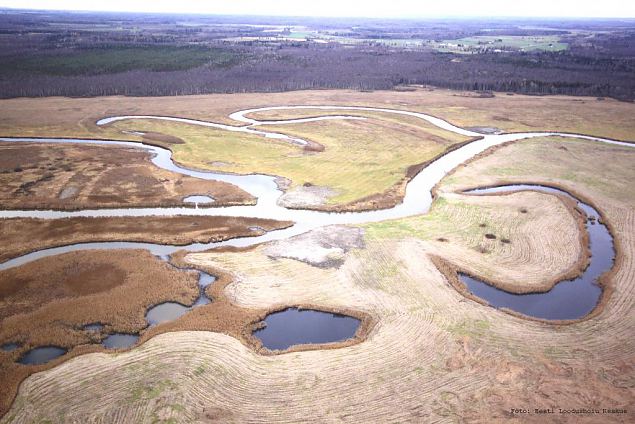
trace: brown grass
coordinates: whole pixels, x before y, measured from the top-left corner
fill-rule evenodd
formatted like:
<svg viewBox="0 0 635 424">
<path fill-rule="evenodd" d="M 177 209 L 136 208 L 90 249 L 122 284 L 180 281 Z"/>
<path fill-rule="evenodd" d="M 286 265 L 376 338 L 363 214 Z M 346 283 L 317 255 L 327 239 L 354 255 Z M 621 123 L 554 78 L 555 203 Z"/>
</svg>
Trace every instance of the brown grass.
<svg viewBox="0 0 635 424">
<path fill-rule="evenodd" d="M 326 308 L 309 302 L 272 308 L 243 308 L 229 301 L 224 294 L 224 290 L 234 277 L 218 269 L 206 267 L 196 267 L 219 277 L 207 290 L 207 295 L 213 300 L 212 304 L 196 308 L 176 320 L 146 329 L 145 312 L 149 307 L 167 301 L 173 301 L 188 305 L 198 296 L 197 273 L 193 271 L 179 271 L 142 250 L 126 251 L 107 251 L 74 252 L 36 261 L 20 267 L 0 272 L 0 319 L 4 323 L 0 329 L 0 344 L 18 342 L 22 345 L 13 352 L 0 352 L 0 376 L 4 384 L 0 399 L 0 413 L 6 412 L 20 382 L 32 373 L 51 368 L 77 355 L 105 350 L 97 342 L 109 332 L 141 333 L 140 344 L 163 332 L 191 330 L 213 331 L 231 335 L 262 354 L 268 355 L 317 349 L 331 349 L 354 345 L 365 339 L 375 323 L 368 314 L 346 308 Z M 320 345 L 293 346 L 283 352 L 266 350 L 252 333 L 266 316 L 290 306 L 320 310 L 353 316 L 363 321 L 354 337 L 342 342 Z M 62 357 L 40 366 L 24 366 L 14 362 L 29 349 L 39 346 L 57 346 L 66 348 L 70 351 Z M 100 323 L 106 325 L 100 334 L 82 330 L 82 325 Z M 189 269 L 192 265 L 184 261 L 182 252 L 173 256 L 172 263 Z"/>
<path fill-rule="evenodd" d="M 107 332 L 137 333 L 146 326 L 144 315 L 147 307 L 170 300 L 190 305 L 198 294 L 197 273 L 180 271 L 157 259 L 147 251 L 136 250 L 132 251 L 94 251 L 74 252 L 40 260 L 15 268 L 0 272 L 0 321 L 0 344 L 11 342 L 21 342 L 20 348 L 12 352 L 0 353 L 0 378 L 3 382 L 0 409 L 6 410 L 20 381 L 28 375 L 59 363 L 68 357 L 40 366 L 24 366 L 14 362 L 23 354 L 33 347 L 54 345 L 71 349 L 78 346 L 98 342 L 98 337 L 88 331 L 82 331 L 80 326 L 91 323 L 103 323 Z M 82 347 L 91 351 L 99 350 L 99 345 Z"/>
<path fill-rule="evenodd" d="M 193 194 L 208 195 L 216 199 L 213 205 L 253 204 L 254 198 L 236 186 L 223 182 L 202 180 L 160 169 L 150 162 L 150 154 L 144 151 L 128 148 L 91 145 L 58 145 L 31 143 L 15 143 L 5 142 L 0 144 L 0 201 L 3 208 L 50 209 L 67 209 L 121 207 L 182 206 L 182 199 Z"/>
<path fill-rule="evenodd" d="M 117 241 L 121 240 L 176 245 L 226 240 L 231 238 L 260 235 L 264 232 L 289 227 L 290 222 L 251 218 L 200 216 L 184 217 L 183 216 L 167 217 L 70 218 L 53 220 L 16 218 L 0 220 L 0 235 L 4 243 L 0 249 L 0 262 L 36 250 L 78 243 L 102 241 Z M 263 229 L 251 230 L 249 227 L 259 227 Z"/>
</svg>

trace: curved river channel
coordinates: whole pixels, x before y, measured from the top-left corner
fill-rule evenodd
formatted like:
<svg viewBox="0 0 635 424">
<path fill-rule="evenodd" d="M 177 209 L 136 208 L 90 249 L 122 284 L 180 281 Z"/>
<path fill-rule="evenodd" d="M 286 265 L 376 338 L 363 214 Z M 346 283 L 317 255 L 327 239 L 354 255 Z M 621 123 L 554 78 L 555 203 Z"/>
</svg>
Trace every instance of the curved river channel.
<svg viewBox="0 0 635 424">
<path fill-rule="evenodd" d="M 185 246 L 177 246 L 130 242 L 106 242 L 82 243 L 40 250 L 0 263 L 0 270 L 16 267 L 41 258 L 79 250 L 102 249 L 146 249 L 164 260 L 177 250 L 192 252 L 202 251 L 221 246 L 233 246 L 242 247 L 295 236 L 319 227 L 336 224 L 358 224 L 425 214 L 432 204 L 432 189 L 448 172 L 487 149 L 507 142 L 543 136 L 554 136 L 578 138 L 621 146 L 635 147 L 635 144 L 576 134 L 553 132 L 537 132 L 485 135 L 461 128 L 441 119 L 422 113 L 382 108 L 317 105 L 319 106 L 281 106 L 242 110 L 229 116 L 245 126 L 233 126 L 197 120 L 163 116 L 118 116 L 101 119 L 96 125 L 105 125 L 116 121 L 136 119 L 166 120 L 236 132 L 243 132 L 300 145 L 308 144 L 305 140 L 254 128 L 258 126 L 277 125 L 325 120 L 350 119 L 362 120 L 367 118 L 349 115 L 357 111 L 368 111 L 410 116 L 424 120 L 442 129 L 466 136 L 478 138 L 435 160 L 423 169 L 408 183 L 402 203 L 389 209 L 360 212 L 334 213 L 284 208 L 276 202 L 283 193 L 275 182 L 275 177 L 267 175 L 236 175 L 187 169 L 174 163 L 171 150 L 143 143 L 84 139 L 31 138 L 0 138 L 4 142 L 64 143 L 107 145 L 141 149 L 151 152 L 153 163 L 160 168 L 201 179 L 222 181 L 234 184 L 257 198 L 257 205 L 203 208 L 193 207 L 92 209 L 73 211 L 45 210 L 0 210 L 0 218 L 28 218 L 57 219 L 73 217 L 192 216 L 204 215 L 263 218 L 293 221 L 294 225 L 286 229 L 269 232 L 261 236 L 237 238 L 223 242 L 195 243 Z M 598 224 L 593 227 L 604 231 L 603 235 L 595 237 L 590 225 L 586 226 L 590 233 L 592 255 L 591 264 L 581 277 L 571 281 L 558 283 L 550 292 L 524 295 L 517 295 L 497 289 L 479 280 L 463 275 L 458 276 L 472 293 L 488 302 L 492 307 L 503 307 L 531 317 L 550 320 L 575 319 L 584 317 L 595 308 L 601 295 L 601 289 L 596 283 L 598 277 L 612 267 L 614 252 L 611 236 L 605 226 L 599 223 L 600 214 L 589 205 L 583 204 L 575 199 L 582 210 Z M 260 121 L 245 116 L 255 112 L 293 109 L 334 110 L 349 114 L 285 120 Z M 190 306 L 168 303 L 151 308 L 147 316 L 151 326 L 165 320 L 155 317 L 162 314 L 175 318 L 207 300 Z M 535 190 L 573 197 L 564 191 L 541 186 L 514 186 L 472 190 L 471 195 L 523 190 Z M 104 345 L 108 347 L 126 347 L 136 342 L 136 338 L 121 334 L 120 341 L 106 338 Z M 65 350 L 55 350 L 57 356 L 64 354 Z"/>
</svg>

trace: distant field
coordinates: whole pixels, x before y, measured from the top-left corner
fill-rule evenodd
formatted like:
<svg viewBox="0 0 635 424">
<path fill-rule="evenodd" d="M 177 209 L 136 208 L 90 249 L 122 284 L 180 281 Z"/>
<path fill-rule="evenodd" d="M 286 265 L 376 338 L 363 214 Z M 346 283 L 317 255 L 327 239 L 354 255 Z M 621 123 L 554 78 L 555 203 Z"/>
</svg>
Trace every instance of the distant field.
<svg viewBox="0 0 635 424">
<path fill-rule="evenodd" d="M 347 45 L 372 44 L 379 44 L 395 48 L 416 48 L 431 49 L 436 51 L 461 54 L 468 53 L 474 53 L 487 48 L 492 52 L 512 51 L 560 51 L 567 50 L 569 45 L 560 41 L 560 36 L 550 35 L 518 36 L 511 35 L 489 36 L 475 36 L 457 39 L 448 39 L 440 41 L 424 38 L 368 38 L 331 34 L 326 32 L 310 31 L 293 31 L 289 33 L 279 32 L 266 33 L 263 37 L 240 37 L 228 38 L 229 41 L 253 41 L 270 42 L 278 40 L 319 40 Z"/>
<path fill-rule="evenodd" d="M 438 19 L 426 20 L 291 18 L 179 15 L 158 17 L 144 14 L 110 15 L 91 13 L 27 12 L 4 10 L 0 15 L 0 98 L 58 96 L 81 97 L 114 95 L 137 96 L 165 96 L 213 93 L 274 92 L 315 89 L 386 90 L 410 83 L 460 90 L 514 92 L 540 95 L 555 94 L 612 98 L 631 101 L 635 98 L 635 34 L 630 20 L 534 20 L 530 26 L 525 20 L 507 19 L 493 23 L 480 19 Z"/>
<path fill-rule="evenodd" d="M 15 74 L 24 73 L 62 76 L 106 74 L 136 70 L 161 71 L 172 71 L 185 70 L 207 64 L 211 66 L 220 67 L 235 65 L 240 59 L 239 54 L 216 48 L 157 46 L 146 47 L 135 47 L 92 49 L 84 49 L 51 55 L 47 54 L 40 54 L 28 56 L 15 56 L 4 60 L 0 66 L 0 74 Z"/>
<path fill-rule="evenodd" d="M 504 51 L 507 50 L 535 51 L 560 51 L 568 49 L 568 44 L 560 42 L 558 36 L 475 36 L 453 40 L 445 40 L 439 43 L 433 43 L 436 49 L 440 51 L 459 53 L 466 53 L 485 48 Z"/>
</svg>

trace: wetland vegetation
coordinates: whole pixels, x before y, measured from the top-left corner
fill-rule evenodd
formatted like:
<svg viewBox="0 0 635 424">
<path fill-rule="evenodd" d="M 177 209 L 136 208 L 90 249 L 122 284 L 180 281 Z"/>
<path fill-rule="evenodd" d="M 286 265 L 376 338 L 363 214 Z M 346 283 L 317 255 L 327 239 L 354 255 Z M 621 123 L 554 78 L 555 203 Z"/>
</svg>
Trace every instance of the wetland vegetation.
<svg viewBox="0 0 635 424">
<path fill-rule="evenodd" d="M 627 409 L 632 402 L 635 250 L 635 138 L 633 20 L 443 19 L 428 20 L 275 18 L 216 16 L 4 11 L 0 14 L 0 146 L 0 422 L 247 422 L 348 421 L 353 422 L 506 421 L 519 401 L 541 407 L 602 407 Z M 604 414 L 605 422 L 621 422 L 625 415 Z"/>
<path fill-rule="evenodd" d="M 315 109 L 304 109 L 306 119 L 299 114 L 286 118 L 303 122 L 265 121 L 249 124 L 289 135 L 292 139 L 267 140 L 264 136 L 249 135 L 260 150 L 275 145 L 293 149 L 301 158 L 318 162 L 339 143 L 351 142 L 354 136 L 390 151 L 383 155 L 394 170 L 386 173 L 409 185 L 436 192 L 429 214 L 426 207 L 410 209 L 414 198 L 406 189 L 397 199 L 405 205 L 381 211 L 358 212 L 346 215 L 298 211 L 275 215 L 286 208 L 269 204 L 275 196 L 294 189 L 298 176 L 288 182 L 260 188 L 264 203 L 250 206 L 231 206 L 217 210 L 230 217 L 214 217 L 214 209 L 175 209 L 179 215 L 142 220 L 135 224 L 125 204 L 108 212 L 113 218 L 78 217 L 62 219 L 17 221 L 35 229 L 57 223 L 74 231 L 70 240 L 121 236 L 122 232 L 81 234 L 76 230 L 89 230 L 101 221 L 105 231 L 118 220 L 141 238 L 151 238 L 147 231 L 160 227 L 160 220 L 174 220 L 173 235 L 161 235 L 165 240 L 213 237 L 218 240 L 242 234 L 259 235 L 250 243 L 246 237 L 229 246 L 200 253 L 171 250 L 172 256 L 120 250 L 117 244 L 104 244 L 110 251 L 72 251 L 68 252 L 13 266 L 1 273 L 14 289 L 5 298 L 6 307 L 15 307 L 13 298 L 33 297 L 31 305 L 22 304 L 23 311 L 8 311 L 3 323 L 9 324 L 0 341 L 17 347 L 7 352 L 2 371 L 8 381 L 17 383 L 32 372 L 58 365 L 68 358 L 105 349 L 141 349 L 160 333 L 178 330 L 210 330 L 234 336 L 248 348 L 265 356 L 312 350 L 320 352 L 374 344 L 368 337 L 392 321 L 385 316 L 388 304 L 368 314 L 366 301 L 345 294 L 362 281 L 385 295 L 398 290 L 395 281 L 407 280 L 406 269 L 393 264 L 412 259 L 375 260 L 383 247 L 406 242 L 402 255 L 417 253 L 442 281 L 451 281 L 458 271 L 471 270 L 495 286 L 517 292 L 548 291 L 562 276 L 579 274 L 587 262 L 584 226 L 572 206 L 548 193 L 525 192 L 499 196 L 477 196 L 445 191 L 445 184 L 456 184 L 459 174 L 473 165 L 459 166 L 466 160 L 488 159 L 495 151 L 487 146 L 502 146 L 518 138 L 554 140 L 539 133 L 488 135 L 468 139 L 474 133 L 433 117 L 396 110 L 393 115 L 361 110 L 357 119 L 318 120 Z M 293 235 L 314 228 L 311 220 L 321 215 L 322 221 L 345 222 L 349 216 L 378 216 L 357 230 L 330 227 L 294 237 L 272 246 L 257 243 L 276 239 L 275 230 L 270 235 L 264 230 L 288 227 L 289 223 L 238 217 L 250 208 L 261 211 L 267 216 L 286 216 L 301 222 L 279 233 Z M 607 151 L 632 153 L 631 144 L 588 137 L 577 142 L 573 134 L 562 134 L 561 155 L 579 147 L 604 143 Z M 152 131 L 176 137 L 155 121 L 123 120 L 109 125 L 108 131 L 135 132 L 126 125 L 153 125 Z M 39 305 L 37 284 L 50 284 L 50 277 L 58 282 L 56 300 Z M 339 142 L 343 124 L 368 122 L 366 131 Z M 216 230 L 203 220 L 203 233 L 194 228 L 181 234 L 179 228 L 200 219 L 186 215 L 202 213 L 216 224 Z M 293 143 L 299 136 L 326 147 L 323 151 L 307 152 Z M 428 162 L 410 174 L 406 154 L 415 152 Z M 606 283 L 607 292 L 587 320 L 600 314 L 610 298 L 612 283 Z M 396 141 L 373 136 L 396 127 L 403 126 Z M 173 166 L 168 157 L 151 165 L 188 173 L 186 169 Z M 444 155 L 426 153 L 429 142 L 447 147 Z M 191 134 L 178 133 L 183 143 L 169 145 L 175 151 L 190 144 Z M 29 144 L 6 139 L 7 146 L 42 147 L 50 141 Z M 410 287 L 397 298 L 379 302 L 412 302 Z M 323 281 L 338 281 L 343 287 L 332 286 L 333 292 L 325 297 Z M 47 322 L 47 331 L 41 325 L 25 333 L 24 324 Z M 348 166 L 352 176 L 373 168 L 368 165 L 356 168 Z M 466 326 L 450 326 L 450 334 L 466 334 Z M 435 289 L 454 299 L 440 283 Z M 390 161 L 391 155 L 402 160 L 401 167 Z M 228 232 L 226 226 L 231 220 L 237 228 Z M 470 301 L 466 312 L 481 305 Z M 360 186 L 351 188 L 351 193 L 364 193 Z M 308 314 L 319 322 L 307 322 L 303 317 Z M 626 172 L 615 162 L 613 172 Z M 215 284 L 203 275 L 220 277 Z M 288 330 L 297 325 L 299 338 Z M 259 162 L 244 162 L 247 170 Z M 304 180 L 303 190 L 315 185 Z M 471 297 L 459 289 L 454 295 Z M 260 290 L 248 285 L 257 280 Z M 162 290 L 147 290 L 147 283 Z M 512 173 L 503 167 L 500 176 Z M 301 310 L 289 309 L 289 305 L 299 305 Z M 40 318 L 23 320 L 25 314 Z M 491 327 L 477 325 L 478 332 Z M 297 281 L 316 281 L 307 286 Z M 443 179 L 450 169 L 457 172 Z M 381 264 L 376 277 L 373 267 Z M 327 128 L 338 128 L 329 136 Z M 157 277 L 147 278 L 152 269 Z M 411 283 L 422 284 L 418 276 Z M 72 304 L 73 316 L 66 314 Z M 551 249 L 559 250 L 555 259 Z M 282 315 L 283 325 L 275 321 Z M 108 302 L 98 300 L 107 295 Z M 202 156 L 198 154 L 183 162 Z"/>
</svg>

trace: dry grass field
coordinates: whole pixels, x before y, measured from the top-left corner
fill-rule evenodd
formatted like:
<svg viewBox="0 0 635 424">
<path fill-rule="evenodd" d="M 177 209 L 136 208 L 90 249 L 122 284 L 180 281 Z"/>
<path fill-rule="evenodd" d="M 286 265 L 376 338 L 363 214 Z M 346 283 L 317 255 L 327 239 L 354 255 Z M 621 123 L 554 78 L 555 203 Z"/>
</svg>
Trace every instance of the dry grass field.
<svg viewBox="0 0 635 424">
<path fill-rule="evenodd" d="M 159 168 L 150 162 L 150 153 L 135 149 L 109 146 L 0 142 L 0 206 L 5 209 L 69 209 L 123 207 L 182 206 L 184 197 L 197 194 L 213 196 L 216 205 L 252 204 L 256 201 L 252 196 L 232 184 L 216 181 L 207 181 L 179 174 Z"/>
<path fill-rule="evenodd" d="M 276 130 L 305 137 L 325 146 L 325 152 L 309 152 L 282 142 L 251 135 L 173 123 L 133 121 L 98 127 L 94 123 L 102 117 L 129 114 L 175 116 L 239 125 L 243 124 L 231 120 L 227 115 L 241 109 L 275 105 L 307 105 L 316 104 L 384 107 L 423 112 L 438 116 L 463 127 L 495 127 L 507 131 L 529 131 L 552 130 L 583 133 L 619 139 L 635 140 L 634 105 L 623 102 L 561 96 L 530 96 L 497 94 L 490 99 L 447 90 L 420 88 L 413 91 L 364 92 L 323 90 L 280 93 L 189 96 L 158 98 L 101 97 L 97 99 L 71 99 L 61 98 L 0 100 L 0 136 L 30 136 L 86 137 L 151 142 L 173 149 L 177 161 L 187 166 L 237 173 L 262 172 L 289 178 L 293 187 L 300 189 L 305 184 L 314 184 L 321 191 L 316 201 L 298 205 L 318 209 L 354 210 L 389 206 L 398 201 L 399 184 L 403 182 L 409 166 L 427 161 L 464 139 L 409 118 L 363 112 L 355 114 L 370 117 L 369 121 L 321 122 L 285 126 Z M 267 119 L 298 116 L 298 111 L 270 111 L 253 115 Z M 121 132 L 134 129 L 149 131 L 145 136 Z"/>
<path fill-rule="evenodd" d="M 187 305 L 192 303 L 199 293 L 197 272 L 180 271 L 159 260 L 144 250 L 93 250 L 58 255 L 0 272 L 0 344 L 20 342 L 20 349 L 12 352 L 0 351 L 0 376 L 4 383 L 0 398 L 0 410 L 7 409 L 20 381 L 33 372 L 56 365 L 55 360 L 46 366 L 28 367 L 15 364 L 15 359 L 32 347 L 54 345 L 71 349 L 70 356 L 98 350 L 100 334 L 82 330 L 83 324 L 104 323 L 106 332 L 138 332 L 146 327 L 144 316 L 147 307 L 166 301 L 175 301 Z M 225 240 L 229 238 L 260 235 L 269 230 L 286 227 L 291 223 L 259 219 L 223 217 L 169 217 L 165 218 L 77 218 L 57 220 L 22 219 L 7 219 L 0 221 L 0 232 L 3 242 L 0 252 L 0 260 L 6 260 L 42 248 L 85 242 L 121 240 L 179 244 Z M 216 315 L 214 330 L 231 322 L 242 330 L 255 318 L 234 311 L 234 315 L 240 315 L 240 326 L 226 314 Z M 168 330 L 159 325 L 151 334 Z"/>
<path fill-rule="evenodd" d="M 302 236 L 244 249 L 226 248 L 171 256 L 172 265 L 201 269 L 220 278 L 205 291 L 214 301 L 166 324 L 144 330 L 146 307 L 168 300 L 189 304 L 197 296 L 196 273 L 179 271 L 145 251 L 97 251 L 68 253 L 0 272 L 0 344 L 13 341 L 23 343 L 16 352 L 0 351 L 1 413 L 0 423 L 45 422 L 296 422 L 308 419 L 321 422 L 507 422 L 544 423 L 542 414 L 512 415 L 511 408 L 632 408 L 635 370 L 635 257 L 635 149 L 559 137 L 541 137 L 492 148 L 449 174 L 435 189 L 435 201 L 427 215 L 349 227 L 331 226 Z M 235 124 L 227 116 L 237 110 L 262 106 L 322 104 L 387 107 L 428 113 L 465 127 L 496 127 L 506 131 L 559 130 L 635 141 L 634 105 L 591 98 L 505 95 L 483 98 L 445 90 L 420 88 L 414 91 L 361 92 L 328 90 L 263 94 L 210 95 L 166 98 L 32 99 L 0 100 L 0 136 L 73 136 L 143 141 L 141 137 L 122 131 L 145 130 L 145 140 L 171 148 L 177 160 L 189 166 L 242 173 L 265 172 L 291 179 L 289 192 L 316 187 L 325 191 L 323 208 L 387 205 L 399 199 L 399 190 L 418 165 L 467 140 L 410 118 L 363 112 L 366 121 L 330 121 L 262 127 L 311 140 L 324 151 L 311 151 L 279 141 L 187 125 L 154 121 L 123 121 L 100 128 L 93 123 L 100 117 L 125 114 L 153 114 L 185 117 Z M 38 145 L 0 145 L 6 154 L 2 207 L 32 207 L 41 200 L 60 205 L 59 195 L 77 175 L 83 178 L 72 207 L 109 206 L 108 202 L 176 202 L 203 183 L 156 169 L 141 152 L 124 148 L 111 162 L 97 160 L 105 147 L 55 146 L 61 160 Z M 579 274 L 589 260 L 583 223 L 569 200 L 533 191 L 500 196 L 471 196 L 460 193 L 469 188 L 509 183 L 532 183 L 559 186 L 598 208 L 611 231 L 618 252 L 613 271 L 603 278 L 604 296 L 595 313 L 577 322 L 552 324 L 508 314 L 468 298 L 452 284 L 457 269 L 475 275 L 505 290 L 520 293 L 549 290 L 559 279 Z M 290 225 L 286 222 L 238 218 L 178 217 L 144 220 L 135 218 L 43 220 L 18 219 L 0 221 L 1 260 L 42 247 L 87 241 L 131 240 L 181 244 L 253 234 Z M 312 345 L 283 352 L 265 351 L 251 332 L 267 314 L 294 305 L 350 314 L 362 320 L 361 329 L 352 340 L 329 346 Z M 81 325 L 100 321 L 113 331 L 142 331 L 138 345 L 130 350 L 106 353 Z M 70 348 L 68 355 L 43 366 L 23 366 L 13 362 L 29 348 L 49 344 Z M 565 423 L 625 422 L 632 415 L 558 414 L 549 417 Z M 273 119 L 315 115 L 314 110 L 262 112 L 253 117 Z M 13 201 L 18 186 L 35 179 L 30 195 Z M 18 154 L 38 164 L 29 168 L 9 162 Z M 220 187 L 207 186 L 203 193 L 219 198 Z"/>
<path fill-rule="evenodd" d="M 20 267 L 0 272 L 0 321 L 0 344 L 20 342 L 21 347 L 11 352 L 0 352 L 0 378 L 4 381 L 0 405 L 6 410 L 20 381 L 33 372 L 55 365 L 59 360 L 40 366 L 24 366 L 14 361 L 31 348 L 51 345 L 71 349 L 98 350 L 99 334 L 81 329 L 84 324 L 103 323 L 107 331 L 131 333 L 137 332 L 147 326 L 144 316 L 147 307 L 172 299 L 184 304 L 192 303 L 198 294 L 197 273 L 176 270 L 144 250 L 132 251 L 99 251 L 75 252 L 39 260 Z"/>
<path fill-rule="evenodd" d="M 550 195 L 535 192 L 517 193 L 507 196 L 491 196 L 484 198 L 445 192 L 435 200 L 430 212 L 426 215 L 365 225 L 367 239 L 383 242 L 414 237 L 425 241 L 426 250 L 451 262 L 459 269 L 475 271 L 489 282 L 508 291 L 523 293 L 549 290 L 557 280 L 557 276 L 576 274 L 588 263 L 588 251 L 582 247 L 583 233 L 578 229 L 580 216 L 572 211 L 572 206 Z M 495 235 L 495 239 L 487 238 L 487 234 Z"/>
<path fill-rule="evenodd" d="M 428 216 L 364 226 L 364 247 L 350 250 L 339 267 L 317 267 L 295 259 L 267 256 L 265 245 L 248 250 L 188 254 L 183 260 L 225 274 L 232 281 L 221 287 L 229 302 L 248 311 L 274 310 L 282 306 L 309 303 L 327 309 L 345 308 L 369 315 L 376 322 L 363 342 L 336 349 L 261 355 L 244 338 L 231 332 L 180 331 L 156 336 L 131 351 L 115 355 L 93 354 L 80 356 L 47 371 L 33 375 L 21 385 L 16 400 L 1 422 L 57 420 L 108 422 L 112 421 L 215 422 L 295 422 L 306 419 L 335 422 L 497 422 L 512 419 L 511 408 L 629 408 L 633 401 L 634 346 L 632 338 L 635 270 L 632 254 L 635 249 L 635 199 L 630 182 L 634 179 L 633 150 L 553 137 L 520 142 L 494 150 L 460 168 L 438 186 L 439 199 Z M 438 258 L 497 282 L 507 281 L 521 292 L 523 287 L 541 285 L 579 266 L 581 249 L 579 225 L 567 204 L 555 196 L 526 192 L 505 196 L 470 197 L 454 193 L 457 189 L 515 181 L 558 185 L 593 203 L 608 221 L 619 252 L 600 313 L 571 325 L 553 325 L 513 316 L 465 298 L 451 286 L 435 264 Z M 554 416 L 558 422 L 596 423 L 599 415 L 561 414 Z M 483 240 L 484 230 L 510 239 L 510 244 Z M 600 422 L 624 422 L 625 415 L 603 414 Z M 521 416 L 523 422 L 544 422 L 544 416 L 534 414 Z M 304 246 L 288 243 L 289 257 Z M 528 214 L 518 215 L 520 206 L 528 208 Z"/>
<path fill-rule="evenodd" d="M 545 130 L 576 132 L 627 140 L 635 138 L 635 124 L 632 120 L 634 105 L 609 99 L 603 100 L 566 96 L 533 96 L 497 94 L 490 99 L 449 90 L 420 88 L 413 91 L 388 91 L 362 92 L 347 90 L 313 90 L 260 94 L 256 93 L 134 98 L 120 96 L 76 99 L 57 97 L 38 99 L 23 98 L 0 100 L 0 136 L 67 136 L 140 140 L 140 137 L 122 134 L 108 128 L 97 128 L 94 122 L 106 116 L 150 114 L 208 120 L 236 125 L 227 115 L 238 110 L 277 105 L 314 105 L 373 106 L 418 111 L 433 114 L 461 126 L 496 126 L 508 131 Z"/>
</svg>

